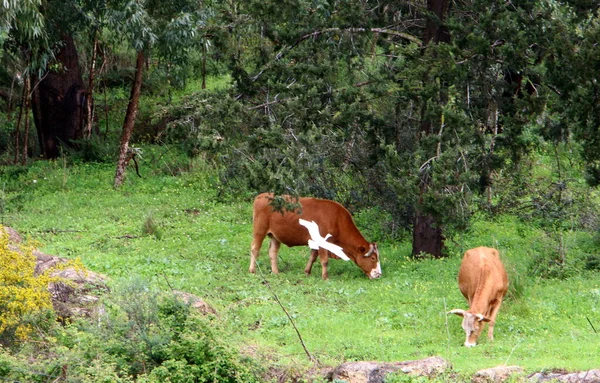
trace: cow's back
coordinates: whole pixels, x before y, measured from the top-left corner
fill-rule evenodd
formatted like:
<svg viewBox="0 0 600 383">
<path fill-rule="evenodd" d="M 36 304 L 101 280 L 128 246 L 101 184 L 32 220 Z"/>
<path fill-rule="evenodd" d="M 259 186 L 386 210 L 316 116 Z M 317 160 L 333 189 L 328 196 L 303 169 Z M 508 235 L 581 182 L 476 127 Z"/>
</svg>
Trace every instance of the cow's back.
<svg viewBox="0 0 600 383">
<path fill-rule="evenodd" d="M 310 235 L 304 226 L 299 225 L 299 218 L 309 221 L 318 222 L 321 235 L 324 236 L 328 234 L 332 235 L 330 242 L 336 243 L 342 232 L 346 235 L 356 235 L 357 232 L 362 237 L 356 228 L 348 211 L 337 202 L 312 198 L 300 198 L 301 209 L 297 211 L 274 211 L 270 203 L 274 195 L 268 193 L 263 193 L 256 197 L 254 204 L 253 218 L 254 222 L 254 232 L 266 235 L 272 235 L 279 241 L 288 246 L 306 246 Z M 295 202 L 292 198 L 289 202 Z"/>
<path fill-rule="evenodd" d="M 503 297 L 508 288 L 508 277 L 497 250 L 492 248 L 484 247 L 478 247 L 467 251 L 464 255 L 459 272 L 458 279 L 459 287 L 463 295 L 471 304 L 476 294 L 483 294 L 493 299 L 499 295 Z"/>
</svg>

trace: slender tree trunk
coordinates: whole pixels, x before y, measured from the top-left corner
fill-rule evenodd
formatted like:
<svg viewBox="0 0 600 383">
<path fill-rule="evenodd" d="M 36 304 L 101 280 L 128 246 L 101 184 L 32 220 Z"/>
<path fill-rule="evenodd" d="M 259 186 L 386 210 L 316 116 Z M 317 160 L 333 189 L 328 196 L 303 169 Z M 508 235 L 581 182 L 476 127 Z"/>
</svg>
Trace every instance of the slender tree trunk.
<svg viewBox="0 0 600 383">
<path fill-rule="evenodd" d="M 206 90 L 206 58 L 207 52 L 206 45 L 204 42 L 202 45 L 202 57 L 201 70 L 202 84 L 201 88 Z"/>
<path fill-rule="evenodd" d="M 89 76 L 88 83 L 88 92 L 86 102 L 86 125 L 84 131 L 84 136 L 87 138 L 91 137 L 92 132 L 93 118 L 93 94 L 95 75 L 96 60 L 97 54 L 98 45 L 97 30 L 94 33 L 94 38 L 92 54 L 90 66 Z"/>
<path fill-rule="evenodd" d="M 24 112 L 25 106 L 25 101 L 27 93 L 28 92 L 25 85 L 24 85 L 22 93 L 21 104 L 18 115 L 14 133 L 14 138 L 15 142 L 14 143 L 15 147 L 14 160 L 13 159 L 14 164 L 18 164 L 18 158 L 20 151 L 20 129 L 22 118 Z"/>
<path fill-rule="evenodd" d="M 413 242 L 412 255 L 417 257 L 424 252 L 438 258 L 443 256 L 444 242 L 444 237 L 442 228 L 437 217 L 429 213 L 425 212 L 417 205 L 413 222 Z M 448 30 L 444 23 L 448 10 L 449 4 L 449 0 L 428 0 L 427 7 L 430 14 L 427 18 L 424 34 L 424 44 L 437 44 L 441 42 L 447 43 L 450 42 L 450 35 Z M 421 115 L 421 126 L 419 134 L 420 139 L 433 134 L 432 121 L 425 116 L 428 109 L 426 100 L 422 106 Z M 420 193 L 420 201 L 423 201 L 423 197 L 430 187 L 430 177 L 425 170 L 422 175 Z M 442 88 L 438 102 L 445 103 L 445 91 Z M 428 75 L 423 80 L 425 83 L 436 80 Z M 439 145 L 434 155 L 439 155 L 441 148 Z M 443 122 L 439 130 L 441 135 L 443 127 Z M 444 83 L 439 86 L 444 88 Z M 439 119 L 443 121 L 443 117 Z"/>
<path fill-rule="evenodd" d="M 25 165 L 27 160 L 28 154 L 28 141 L 30 130 L 30 121 L 29 117 L 30 101 L 30 88 L 31 80 L 29 76 L 26 76 L 24 83 L 24 106 L 25 104 L 24 111 L 25 125 L 23 141 L 23 145 L 21 163 L 23 165 Z"/>
<path fill-rule="evenodd" d="M 116 188 L 120 187 L 124 181 L 126 166 L 131 158 L 129 148 L 129 142 L 133 131 L 134 125 L 138 110 L 139 99 L 141 91 L 142 79 L 145 58 L 143 51 L 139 51 L 137 55 L 135 78 L 132 87 L 127 110 L 123 126 L 123 129 L 120 142 L 120 147 L 119 158 L 116 171 L 114 186 Z"/>
</svg>

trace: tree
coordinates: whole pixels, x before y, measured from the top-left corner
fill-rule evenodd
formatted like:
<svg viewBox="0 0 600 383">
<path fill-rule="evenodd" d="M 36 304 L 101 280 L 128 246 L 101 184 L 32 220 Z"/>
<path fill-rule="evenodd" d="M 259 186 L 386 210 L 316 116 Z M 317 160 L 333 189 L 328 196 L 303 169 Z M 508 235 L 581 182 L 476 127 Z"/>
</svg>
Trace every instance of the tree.
<svg viewBox="0 0 600 383">
<path fill-rule="evenodd" d="M 423 253 L 431 254 L 435 257 L 443 256 L 444 238 L 440 220 L 433 214 L 424 211 L 420 206 L 423 202 L 423 196 L 431 186 L 430 181 L 429 167 L 423 167 L 419 188 L 420 195 L 415 214 L 413 225 L 412 255 L 417 256 Z M 427 5 L 428 12 L 426 22 L 423 41 L 425 45 L 424 55 L 427 54 L 427 44 L 450 44 L 450 33 L 445 23 L 448 11 L 449 4 L 448 0 L 428 0 Z M 421 125 L 419 137 L 423 138 L 432 134 L 442 135 L 444 127 L 444 121 L 438 112 L 433 117 L 428 112 L 428 102 L 438 102 L 443 107 L 447 100 L 447 84 L 440 84 L 437 94 L 433 100 L 425 100 L 422 106 Z M 438 80 L 430 73 L 425 73 L 424 83 Z M 439 132 L 433 132 L 434 121 L 440 121 Z M 432 158 L 440 157 L 439 147 L 436 153 L 431 153 Z"/>
<path fill-rule="evenodd" d="M 198 34 L 198 29 L 202 27 L 204 14 L 206 10 L 199 8 L 197 3 L 186 0 L 174 0 L 170 2 L 148 0 L 125 2 L 113 15 L 113 28 L 122 36 L 126 37 L 137 53 L 135 75 L 130 94 L 128 106 L 123 125 L 120 142 L 119 155 L 114 184 L 115 188 L 120 187 L 124 180 L 126 165 L 137 153 L 130 149 L 129 143 L 134 127 L 141 90 L 145 60 L 149 58 L 154 46 L 158 56 L 166 59 L 175 66 L 185 64 L 185 57 L 189 54 L 187 46 L 192 38 Z"/>
</svg>

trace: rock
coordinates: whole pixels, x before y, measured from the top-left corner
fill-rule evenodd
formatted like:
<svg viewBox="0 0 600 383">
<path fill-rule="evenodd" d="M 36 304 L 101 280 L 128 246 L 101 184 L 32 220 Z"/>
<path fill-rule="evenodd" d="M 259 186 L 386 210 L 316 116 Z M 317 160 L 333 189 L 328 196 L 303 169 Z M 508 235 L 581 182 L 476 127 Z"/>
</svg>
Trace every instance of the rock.
<svg viewBox="0 0 600 383">
<path fill-rule="evenodd" d="M 9 239 L 9 243 L 18 244 L 22 243 L 22 238 L 17 231 L 10 227 L 4 226 L 4 229 Z"/>
<path fill-rule="evenodd" d="M 52 283 L 47 287 L 51 294 L 53 307 L 59 319 L 64 322 L 70 318 L 80 316 L 92 316 L 94 312 L 101 310 L 98 306 L 99 296 L 109 290 L 106 284 L 106 277 L 88 270 L 84 270 L 79 267 L 59 267 L 50 273 L 51 277 L 60 277 L 61 281 Z M 38 275 L 70 261 L 68 259 L 46 254 L 34 249 L 31 254 L 37 259 L 34 274 Z M 9 237 L 9 249 L 21 253 L 22 249 L 18 246 L 24 242 L 18 232 L 11 228 L 5 226 L 4 229 Z"/>
<path fill-rule="evenodd" d="M 555 372 L 545 373 L 535 373 L 529 376 L 527 380 L 534 382 L 547 382 L 551 381 L 555 382 L 576 383 L 600 383 L 600 369 L 593 369 L 593 370 L 571 373 L 559 373 Z"/>
<path fill-rule="evenodd" d="M 450 368 L 450 364 L 445 360 L 439 357 L 432 357 L 424 359 L 413 361 L 387 363 L 370 361 L 350 362 L 342 364 L 333 370 L 328 378 L 330 380 L 340 380 L 349 383 L 384 383 L 387 374 L 399 371 L 412 375 L 425 376 L 430 377 L 442 373 Z"/>
<path fill-rule="evenodd" d="M 216 310 L 199 297 L 196 296 L 190 293 L 175 290 L 173 293 L 184 302 L 204 314 L 211 314 L 215 315 L 217 314 Z"/>
<path fill-rule="evenodd" d="M 425 376 L 430 377 L 440 374 L 451 368 L 451 364 L 443 358 L 439 357 L 431 357 L 420 360 L 394 363 L 399 366 L 402 371 L 411 375 Z"/>
<path fill-rule="evenodd" d="M 472 378 L 473 383 L 500 383 L 504 382 L 514 374 L 522 373 L 524 371 L 521 367 L 515 366 L 499 366 L 490 368 L 478 371 Z"/>
</svg>

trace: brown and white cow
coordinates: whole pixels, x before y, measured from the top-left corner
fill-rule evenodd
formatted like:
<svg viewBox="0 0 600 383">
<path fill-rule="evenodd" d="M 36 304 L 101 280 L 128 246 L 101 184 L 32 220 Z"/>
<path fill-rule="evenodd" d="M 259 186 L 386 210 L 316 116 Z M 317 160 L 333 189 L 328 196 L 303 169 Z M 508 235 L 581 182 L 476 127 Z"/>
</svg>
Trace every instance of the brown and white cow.
<svg viewBox="0 0 600 383">
<path fill-rule="evenodd" d="M 460 268 L 458 276 L 459 289 L 470 305 L 468 310 L 456 309 L 449 312 L 463 317 L 462 326 L 466 334 L 465 347 L 471 347 L 475 346 L 486 322 L 489 322 L 488 338 L 493 341 L 493 331 L 497 314 L 508 288 L 508 277 L 497 250 L 493 248 L 483 247 L 478 247 L 465 252 Z"/>
<path fill-rule="evenodd" d="M 253 274 L 256 269 L 256 263 L 263 240 L 268 235 L 270 239 L 269 254 L 272 272 L 276 274 L 280 271 L 277 264 L 279 247 L 283 243 L 289 247 L 296 246 L 307 246 L 310 238 L 308 229 L 298 223 L 300 218 L 317 223 L 322 237 L 330 235 L 327 240 L 343 248 L 344 253 L 365 272 L 370 279 L 381 277 L 381 271 L 379 255 L 376 243 L 367 242 L 357 228 L 348 210 L 338 203 L 333 201 L 314 198 L 299 198 L 301 208 L 297 211 L 274 211 L 270 203 L 274 198 L 272 193 L 262 193 L 255 198 L 253 209 L 253 239 L 251 247 L 251 260 L 249 270 Z M 317 250 L 312 250 L 305 270 L 305 274 L 310 274 L 314 262 L 319 256 L 322 267 L 322 279 L 328 279 L 328 258 L 339 258 L 322 248 Z M 288 197 L 293 204 L 294 199 Z"/>
</svg>

